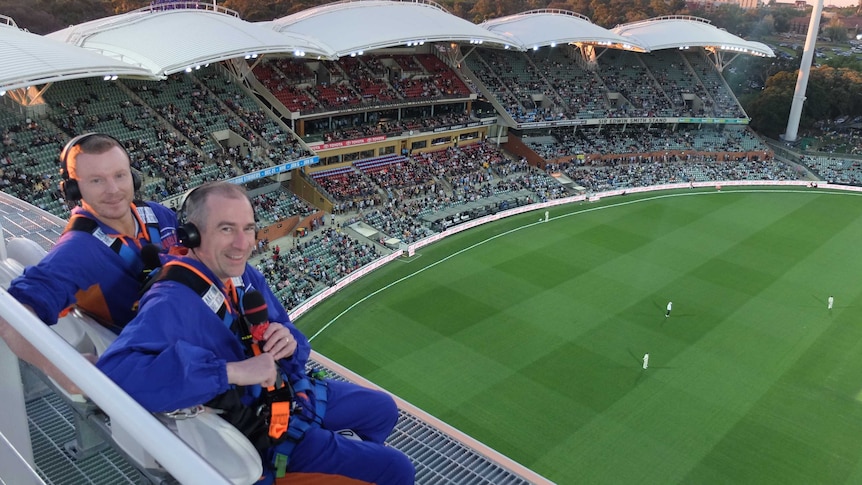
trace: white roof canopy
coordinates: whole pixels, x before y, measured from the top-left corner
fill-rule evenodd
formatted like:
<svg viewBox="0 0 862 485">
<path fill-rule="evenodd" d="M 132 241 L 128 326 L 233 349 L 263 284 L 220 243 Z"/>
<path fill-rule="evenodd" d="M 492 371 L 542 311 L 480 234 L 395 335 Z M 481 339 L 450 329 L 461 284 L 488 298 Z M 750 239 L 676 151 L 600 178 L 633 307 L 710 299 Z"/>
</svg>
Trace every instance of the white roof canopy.
<svg viewBox="0 0 862 485">
<path fill-rule="evenodd" d="M 156 79 L 206 63 L 267 54 L 293 55 L 331 59 L 385 48 L 435 42 L 480 44 L 524 50 L 567 42 L 588 50 L 600 46 L 638 51 L 701 46 L 720 57 L 721 51 L 774 57 L 772 50 L 762 43 L 746 41 L 695 17 L 665 17 L 618 26 L 612 30 L 601 28 L 582 15 L 564 10 L 542 9 L 493 20 L 477 25 L 455 16 L 429 0 L 346 0 L 313 8 L 269 22 L 251 23 L 240 19 L 235 11 L 204 2 L 181 0 L 173 3 L 162 3 L 130 12 L 69 27 L 44 37 L 22 31 L 7 17 L 0 16 L 0 92 L 73 78 L 116 76 Z"/>
<path fill-rule="evenodd" d="M 502 46 L 509 44 L 510 40 L 505 38 L 449 13 L 437 4 L 426 0 L 397 1 L 385 0 L 347 0 L 313 8 L 263 24 L 280 32 L 288 31 L 319 39 L 332 47 L 338 57 L 416 42 L 426 43 L 435 42 L 462 42 L 495 44 Z"/>
<path fill-rule="evenodd" d="M 633 38 L 626 38 L 593 23 L 585 16 L 565 10 L 547 9 L 539 9 L 484 22 L 479 26 L 509 39 L 513 45 L 519 45 L 527 49 L 559 44 L 586 44 L 610 46 L 630 50 L 644 51 L 649 50 Z"/>
<path fill-rule="evenodd" d="M 666 16 L 617 26 L 612 31 L 621 36 L 629 39 L 633 42 L 638 41 L 652 50 L 693 47 L 704 47 L 713 48 L 720 51 L 729 51 L 767 57 L 774 57 L 774 52 L 767 46 L 759 42 L 750 42 L 726 31 L 713 26 L 708 20 L 696 17 L 684 16 Z"/>
<path fill-rule="evenodd" d="M 124 14 L 92 21 L 49 34 L 48 37 L 66 42 L 145 69 L 154 77 L 161 77 L 184 70 L 191 66 L 239 57 L 256 56 L 260 54 L 302 52 L 306 55 L 330 57 L 333 53 L 323 45 L 298 34 L 281 34 L 240 19 L 236 12 L 213 5 L 192 3 L 202 8 L 167 8 L 163 5 L 145 8 Z"/>
<path fill-rule="evenodd" d="M 5 22 L 0 25 L 0 91 L 7 91 L 45 84 L 60 80 L 110 76 L 146 76 L 150 73 L 143 69 L 118 60 L 109 58 L 71 45 L 21 30 L 7 17 Z"/>
</svg>

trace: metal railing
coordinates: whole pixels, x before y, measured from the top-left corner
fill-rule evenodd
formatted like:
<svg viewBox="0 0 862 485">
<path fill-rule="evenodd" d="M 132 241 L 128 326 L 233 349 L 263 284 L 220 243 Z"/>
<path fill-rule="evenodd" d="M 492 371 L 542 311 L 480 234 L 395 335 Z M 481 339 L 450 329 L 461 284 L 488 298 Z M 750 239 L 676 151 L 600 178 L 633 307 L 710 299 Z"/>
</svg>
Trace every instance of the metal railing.
<svg viewBox="0 0 862 485">
<path fill-rule="evenodd" d="M 181 483 L 229 484 L 228 480 L 166 427 L 87 360 L 4 290 L 0 288 L 0 316 L 4 319 L 50 361 L 59 368 L 97 405 L 111 418 L 113 425 L 134 431 L 137 442 L 176 479 Z M 29 443 L 12 443 L 20 455 L 25 456 L 31 455 L 31 450 L 21 450 L 21 446 L 29 446 Z M 6 427 L 12 422 L 20 423 L 26 428 L 27 416 L 23 415 L 7 422 Z M 6 436 L 20 434 L 16 429 L 0 429 L 0 434 Z M 0 389 L 12 384 L 0 381 Z M 0 475 L 0 482 L 8 478 Z"/>
</svg>

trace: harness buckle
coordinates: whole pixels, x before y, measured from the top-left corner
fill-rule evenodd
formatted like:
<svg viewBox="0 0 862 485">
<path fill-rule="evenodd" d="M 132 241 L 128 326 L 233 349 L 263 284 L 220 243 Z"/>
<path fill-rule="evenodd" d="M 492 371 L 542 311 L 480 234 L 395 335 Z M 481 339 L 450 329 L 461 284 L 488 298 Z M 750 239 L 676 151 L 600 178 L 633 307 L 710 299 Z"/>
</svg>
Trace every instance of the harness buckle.
<svg viewBox="0 0 862 485">
<path fill-rule="evenodd" d="M 279 439 L 288 430 L 290 417 L 295 408 L 293 402 L 291 389 L 288 385 L 274 390 L 265 392 L 264 403 L 262 411 L 266 412 L 265 421 L 269 429 L 269 436 L 274 439 Z"/>
<path fill-rule="evenodd" d="M 205 409 L 203 405 L 199 405 L 192 407 L 179 409 L 169 412 L 162 413 L 163 415 L 170 419 L 179 420 L 183 420 L 193 418 L 205 412 Z"/>
</svg>

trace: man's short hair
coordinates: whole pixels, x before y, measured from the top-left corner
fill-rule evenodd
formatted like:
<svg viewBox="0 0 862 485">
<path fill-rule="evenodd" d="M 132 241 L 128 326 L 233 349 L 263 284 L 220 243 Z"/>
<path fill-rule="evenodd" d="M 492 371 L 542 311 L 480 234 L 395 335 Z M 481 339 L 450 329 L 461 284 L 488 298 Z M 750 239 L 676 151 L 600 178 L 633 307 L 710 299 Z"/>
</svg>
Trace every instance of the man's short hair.
<svg viewBox="0 0 862 485">
<path fill-rule="evenodd" d="M 248 200 L 250 205 L 254 207 L 245 187 L 227 182 L 223 181 L 217 181 L 213 182 L 208 182 L 199 186 L 188 193 L 182 205 L 180 217 L 182 219 L 181 223 L 192 223 L 200 229 L 203 229 L 204 224 L 208 216 L 206 206 L 206 202 L 211 195 L 219 195 L 227 198 L 236 199 L 244 199 Z"/>
<path fill-rule="evenodd" d="M 74 138 L 69 141 L 61 152 L 60 156 L 61 170 L 68 173 L 68 179 L 75 179 L 76 171 L 75 164 L 71 163 L 80 153 L 93 154 L 101 154 L 106 152 L 115 147 L 119 147 L 131 163 L 131 158 L 122 143 L 117 139 L 109 135 L 100 133 L 88 133 Z"/>
</svg>

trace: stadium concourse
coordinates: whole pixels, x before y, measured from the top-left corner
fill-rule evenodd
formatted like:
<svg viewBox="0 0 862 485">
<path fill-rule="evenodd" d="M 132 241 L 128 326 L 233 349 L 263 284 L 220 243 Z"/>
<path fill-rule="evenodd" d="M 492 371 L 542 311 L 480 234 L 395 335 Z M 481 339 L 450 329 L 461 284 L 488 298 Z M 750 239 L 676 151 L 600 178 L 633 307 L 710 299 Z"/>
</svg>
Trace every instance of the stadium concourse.
<svg viewBox="0 0 862 485">
<path fill-rule="evenodd" d="M 804 163 L 828 164 L 829 175 L 851 165 L 776 153 L 747 126 L 748 118 L 720 73 L 738 54 L 773 56 L 766 45 L 741 39 L 693 17 L 665 17 L 604 30 L 576 12 L 537 10 L 476 25 L 451 15 L 433 1 L 340 1 L 268 22 L 251 23 L 212 2 L 154 2 L 153 6 L 38 36 L 18 28 L 8 16 L 0 26 L 0 94 L 0 177 L 4 238 L 29 237 L 50 248 L 69 212 L 58 190 L 56 155 L 67 139 L 82 132 L 106 132 L 124 141 L 143 177 L 142 196 L 176 207 L 184 192 L 208 180 L 225 179 L 248 186 L 262 224 L 256 261 L 292 315 L 314 303 L 326 291 L 370 265 L 378 264 L 404 245 L 440 236 L 453 226 L 503 210 L 587 193 L 668 183 L 725 180 L 794 180 L 812 176 Z M 415 461 L 421 483 L 536 483 L 542 478 L 403 403 L 406 409 L 391 442 Z M 88 472 L 54 447 L 43 427 L 70 421 L 69 415 L 37 412 L 65 406 L 54 393 L 31 393 L 28 407 L 36 453 L 66 460 L 61 464 L 42 462 L 37 468 L 42 480 L 55 484 L 72 467 L 99 483 L 100 470 Z M 319 362 L 331 375 L 358 379 L 332 362 Z M 52 216 L 15 201 L 29 202 Z"/>
</svg>

